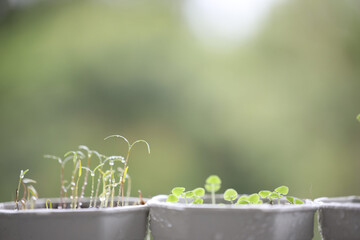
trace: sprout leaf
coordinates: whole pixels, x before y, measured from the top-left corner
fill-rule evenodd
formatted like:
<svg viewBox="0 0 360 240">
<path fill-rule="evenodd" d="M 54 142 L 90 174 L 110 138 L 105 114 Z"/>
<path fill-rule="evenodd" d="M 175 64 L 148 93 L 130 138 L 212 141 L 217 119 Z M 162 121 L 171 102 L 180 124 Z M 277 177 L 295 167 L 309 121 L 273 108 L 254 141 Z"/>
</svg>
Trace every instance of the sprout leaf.
<svg viewBox="0 0 360 240">
<path fill-rule="evenodd" d="M 268 197 L 271 193 L 271 191 L 265 190 L 261 191 L 260 190 L 259 195 L 263 198 L 264 198 Z"/>
<path fill-rule="evenodd" d="M 173 189 L 172 190 L 173 195 L 177 196 L 178 198 L 185 190 L 185 188 L 181 187 L 177 187 Z"/>
<path fill-rule="evenodd" d="M 289 188 L 285 186 L 281 186 L 277 188 L 274 190 L 278 193 L 282 194 L 283 195 L 287 195 L 289 191 Z"/>
<path fill-rule="evenodd" d="M 236 199 L 238 195 L 236 191 L 237 190 L 231 189 L 229 189 L 225 191 L 224 195 L 224 199 L 228 201 L 232 201 Z"/>
<path fill-rule="evenodd" d="M 175 202 L 179 201 L 178 197 L 172 194 L 170 195 L 169 195 L 166 201 L 169 202 L 175 203 Z"/>
<path fill-rule="evenodd" d="M 201 197 L 205 195 L 205 191 L 204 188 L 197 188 L 193 190 L 193 192 L 196 196 Z"/>
</svg>

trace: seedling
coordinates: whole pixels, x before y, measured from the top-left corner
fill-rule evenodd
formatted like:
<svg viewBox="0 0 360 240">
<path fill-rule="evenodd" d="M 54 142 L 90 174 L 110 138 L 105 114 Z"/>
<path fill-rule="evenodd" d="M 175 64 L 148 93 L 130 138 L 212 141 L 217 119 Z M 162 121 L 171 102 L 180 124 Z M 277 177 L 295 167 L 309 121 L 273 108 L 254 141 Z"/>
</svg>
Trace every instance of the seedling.
<svg viewBox="0 0 360 240">
<path fill-rule="evenodd" d="M 104 163 L 99 164 L 94 170 L 92 170 L 86 167 L 81 167 L 84 169 L 91 173 L 92 182 L 91 186 L 91 190 L 90 199 L 89 208 L 93 207 L 92 206 L 93 197 L 94 193 L 94 182 L 95 174 L 98 169 L 104 165 Z"/>
<path fill-rule="evenodd" d="M 216 204 L 215 196 L 215 192 L 217 192 L 221 187 L 221 179 L 216 175 L 210 175 L 206 180 L 205 189 L 209 192 L 211 193 L 212 204 Z"/>
<path fill-rule="evenodd" d="M 50 209 L 48 208 L 52 209 L 52 203 L 50 199 L 46 200 L 45 206 L 46 204 L 46 209 Z"/>
<path fill-rule="evenodd" d="M 149 155 L 150 153 L 150 147 L 148 143 L 144 140 L 138 140 L 134 142 L 131 145 L 130 143 L 126 138 L 120 135 L 112 135 L 107 137 L 103 140 L 106 140 L 114 137 L 123 139 L 127 144 L 128 146 L 128 151 L 125 159 L 124 166 L 124 171 L 122 177 L 120 177 L 120 181 L 119 182 L 120 186 L 119 193 L 119 198 L 121 192 L 121 198 L 122 206 L 124 206 L 124 184 L 126 180 L 126 175 L 128 171 L 128 163 L 131 151 L 135 144 L 140 143 L 142 142 L 146 144 Z M 120 202 L 118 200 L 118 207 Z"/>
<path fill-rule="evenodd" d="M 233 202 L 238 196 L 238 194 L 236 190 L 232 189 L 227 189 L 224 194 L 224 200 L 232 202 L 230 203 L 233 204 Z"/>
<path fill-rule="evenodd" d="M 357 115 L 357 119 L 360 123 L 360 114 Z"/>
<path fill-rule="evenodd" d="M 248 196 L 243 196 L 239 197 L 238 201 L 237 201 L 236 205 L 253 204 L 262 204 L 263 202 L 264 201 L 260 200 L 260 196 L 258 194 L 254 193 L 255 194 L 252 194 Z"/>
<path fill-rule="evenodd" d="M 119 187 L 119 194 L 117 206 L 121 206 L 128 205 L 131 189 L 131 179 L 128 173 L 129 168 L 128 163 L 131 151 L 136 144 L 142 142 L 146 144 L 148 152 L 150 153 L 150 145 L 144 140 L 138 140 L 130 144 L 126 138 L 119 135 L 114 135 L 109 137 L 119 137 L 125 140 L 128 144 L 128 149 L 126 157 L 118 156 L 113 156 L 107 157 L 83 145 L 78 146 L 80 150 L 67 152 L 63 158 L 51 155 L 44 155 L 45 158 L 56 160 L 60 166 L 60 202 L 57 208 L 67 208 L 68 192 L 70 188 L 70 208 L 74 209 L 82 207 L 82 200 L 84 197 L 89 173 L 91 177 L 91 188 L 89 208 L 93 207 L 97 207 L 97 198 L 100 198 L 100 207 L 114 207 L 116 187 Z M 19 177 L 18 186 L 16 190 L 15 205 L 15 209 L 25 209 L 29 206 L 25 203 L 29 203 L 32 210 L 35 206 L 35 202 L 38 198 L 38 193 L 33 185 L 36 181 L 24 177 L 29 170 L 22 170 Z M 72 160 L 71 181 L 64 180 L 65 167 L 66 163 Z M 92 169 L 92 158 L 95 154 L 100 162 Z M 128 180 L 126 192 L 127 199 L 124 204 L 124 183 Z M 125 165 L 122 167 L 114 167 L 117 161 Z M 96 174 L 98 175 L 98 179 L 95 193 L 95 184 Z M 20 189 L 22 185 L 23 196 L 20 200 Z M 102 191 L 99 196 L 100 184 L 102 187 Z M 140 193 L 140 202 L 144 202 Z M 50 203 L 47 200 L 46 207 L 48 208 Z M 87 160 L 84 167 L 83 160 Z M 119 204 L 122 197 L 122 205 Z M 22 203 L 21 208 L 19 203 Z"/>
<path fill-rule="evenodd" d="M 224 200 L 234 204 L 235 200 L 238 199 L 234 205 L 257 204 L 263 204 L 263 200 L 261 198 L 268 200 L 269 204 L 273 205 L 274 201 L 277 200 L 280 205 L 280 198 L 286 197 L 288 203 L 293 204 L 303 204 L 304 202 L 297 198 L 291 196 L 287 196 L 289 188 L 285 186 L 281 186 L 272 191 L 265 190 L 249 195 L 243 195 L 239 197 L 237 191 L 231 188 L 226 190 L 223 195 Z M 179 197 L 183 197 L 186 205 L 189 198 L 193 199 L 192 204 L 202 204 L 204 200 L 200 197 L 203 197 L 205 192 L 203 188 L 198 188 L 191 191 L 185 192 L 185 187 L 177 187 L 172 189 L 171 193 L 166 200 L 167 202 L 176 203 L 179 201 Z M 219 190 L 221 185 L 221 181 L 219 177 L 215 175 L 210 175 L 206 180 L 205 187 L 207 191 L 211 193 L 212 204 L 216 204 L 215 201 L 215 192 Z M 218 205 L 224 205 L 223 203 Z"/>
<path fill-rule="evenodd" d="M 203 203 L 203 199 L 200 197 L 203 197 L 205 193 L 205 190 L 202 188 L 197 188 L 191 191 L 185 192 L 185 188 L 181 187 L 177 187 L 173 189 L 172 190 L 172 194 L 169 195 L 167 199 L 167 202 L 175 203 L 179 201 L 179 197 L 180 197 L 184 198 L 185 204 L 187 204 L 189 198 L 193 200 L 191 203 L 194 204 L 201 204 Z"/>
<path fill-rule="evenodd" d="M 28 168 L 27 170 L 23 171 L 22 169 L 19 176 L 19 181 L 18 186 L 16 190 L 15 205 L 15 207 L 18 211 L 19 209 L 19 204 L 18 206 L 19 198 L 19 194 L 21 185 L 23 181 L 23 179 L 25 175 L 29 170 Z M 26 191 L 26 188 L 24 188 L 24 191 Z"/>
<path fill-rule="evenodd" d="M 68 161 L 72 159 L 71 155 L 63 160 L 59 157 L 52 155 L 44 155 L 44 158 L 52 159 L 58 161 L 61 167 L 60 168 L 60 206 L 64 205 L 63 204 L 64 186 L 64 173 L 65 165 Z"/>
<path fill-rule="evenodd" d="M 275 199 L 276 200 L 277 198 L 278 204 L 280 204 L 280 198 L 285 196 L 288 201 L 289 203 L 296 204 L 301 204 L 305 203 L 303 201 L 299 199 L 294 197 L 288 196 L 286 196 L 287 195 L 289 191 L 289 188 L 285 186 L 281 186 L 277 188 L 272 192 L 267 190 L 263 190 L 259 192 L 259 194 L 262 198 L 267 199 L 268 199 L 270 204 L 272 205 Z"/>
</svg>

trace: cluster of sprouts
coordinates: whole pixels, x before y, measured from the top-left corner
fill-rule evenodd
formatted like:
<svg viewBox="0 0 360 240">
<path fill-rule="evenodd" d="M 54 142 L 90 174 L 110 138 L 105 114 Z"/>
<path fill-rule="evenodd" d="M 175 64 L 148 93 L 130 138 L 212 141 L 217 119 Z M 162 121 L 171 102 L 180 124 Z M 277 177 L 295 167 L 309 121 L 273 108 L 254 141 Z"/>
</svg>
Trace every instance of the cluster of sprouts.
<svg viewBox="0 0 360 240">
<path fill-rule="evenodd" d="M 91 181 L 91 190 L 89 198 L 89 208 L 97 207 L 102 208 L 128 205 L 131 192 L 131 179 L 128 173 L 129 166 L 128 165 L 130 154 L 135 144 L 140 143 L 145 143 L 149 154 L 150 154 L 150 145 L 144 140 L 140 140 L 130 143 L 125 137 L 118 135 L 112 135 L 104 139 L 119 138 L 123 140 L 127 143 L 128 149 L 125 157 L 121 156 L 106 156 L 94 150 L 90 150 L 87 146 L 80 145 L 77 150 L 67 152 L 62 158 L 57 156 L 49 155 L 43 157 L 55 160 L 60 164 L 60 201 L 58 205 L 58 209 L 65 208 L 77 209 L 82 207 L 85 196 L 85 192 L 87 187 L 90 175 Z M 25 185 L 36 181 L 29 179 L 25 179 L 24 176 L 28 170 L 21 171 L 19 185 L 16 191 L 16 209 L 19 209 L 19 194 L 20 184 L 24 185 L 24 197 L 27 191 L 33 202 L 32 208 L 38 196 L 35 189 L 32 185 L 26 186 Z M 65 180 L 65 171 L 67 166 L 71 164 L 71 173 L 70 180 Z M 46 208 L 52 208 L 51 200 L 46 200 Z M 23 206 L 22 209 L 26 209 L 25 198 L 20 200 Z M 140 198 L 141 194 L 139 190 Z"/>
<path fill-rule="evenodd" d="M 265 201 L 271 205 L 275 203 L 280 204 L 280 200 L 283 199 L 285 200 L 285 204 L 303 204 L 304 202 L 297 198 L 291 196 L 287 196 L 289 188 L 285 186 L 280 186 L 273 191 L 263 190 L 258 193 L 256 193 L 249 195 L 239 195 L 236 190 L 231 188 L 226 190 L 223 195 L 224 200 L 231 203 L 231 205 L 263 204 Z M 203 204 L 203 199 L 200 197 L 203 197 L 206 191 L 202 188 L 197 188 L 192 191 L 185 192 L 185 188 L 181 187 L 173 188 L 171 193 L 168 197 L 166 202 L 176 203 L 180 200 L 179 197 L 183 198 L 186 204 Z M 215 193 L 220 190 L 221 186 L 221 179 L 215 175 L 210 175 L 206 180 L 205 184 L 205 188 L 211 195 L 211 203 L 216 205 L 216 197 Z M 190 203 L 188 200 L 189 197 L 192 201 Z"/>
</svg>

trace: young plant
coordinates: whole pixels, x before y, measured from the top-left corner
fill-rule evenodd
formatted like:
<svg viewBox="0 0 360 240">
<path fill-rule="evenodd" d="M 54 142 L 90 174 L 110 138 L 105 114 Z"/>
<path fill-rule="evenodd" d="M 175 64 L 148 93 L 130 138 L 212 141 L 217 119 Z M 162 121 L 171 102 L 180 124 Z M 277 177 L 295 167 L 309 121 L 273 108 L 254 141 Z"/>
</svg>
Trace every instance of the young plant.
<svg viewBox="0 0 360 240">
<path fill-rule="evenodd" d="M 18 186 L 16 190 L 15 205 L 15 209 L 19 210 L 19 204 L 18 206 L 19 198 L 19 194 L 21 185 L 23 182 L 23 181 L 25 174 L 30 170 L 28 169 L 24 171 L 22 169 L 19 176 L 19 179 Z M 26 191 L 26 188 L 24 188 L 24 191 Z"/>
<path fill-rule="evenodd" d="M 47 199 L 45 205 L 46 205 L 46 209 L 52 209 L 52 203 L 50 199 Z"/>
<path fill-rule="evenodd" d="M 229 188 L 231 189 L 227 189 L 224 193 L 224 200 L 232 202 L 230 203 L 233 204 L 233 201 L 236 200 L 237 196 L 238 198 L 238 194 L 236 190 Z"/>
<path fill-rule="evenodd" d="M 124 162 L 124 157 L 120 156 L 109 156 L 104 162 L 105 164 L 108 160 L 109 161 L 110 171 L 111 176 L 110 177 L 111 196 L 110 208 L 111 207 L 113 207 L 114 199 L 114 195 L 116 186 L 118 185 L 115 181 L 115 171 L 113 170 L 114 162 L 117 161 Z M 120 196 L 120 192 L 122 179 L 120 176 L 119 184 L 120 186 L 119 190 L 119 194 Z M 119 205 L 120 197 L 119 196 L 118 203 L 118 207 Z M 125 170 L 123 174 L 126 175 L 126 174 Z M 127 169 L 126 170 L 127 172 Z"/>
<path fill-rule="evenodd" d="M 255 194 L 252 194 L 248 196 L 243 196 L 239 197 L 238 201 L 237 201 L 236 205 L 255 204 L 262 204 L 263 202 L 264 201 L 260 200 L 260 196 L 258 194 L 254 193 Z"/>
<path fill-rule="evenodd" d="M 123 139 L 127 144 L 128 146 L 128 151 L 125 159 L 124 166 L 124 171 L 122 177 L 120 177 L 120 181 L 119 182 L 120 186 L 121 198 L 122 206 L 124 206 L 124 184 L 126 179 L 126 175 L 128 171 L 128 163 L 131 151 L 135 144 L 140 143 L 142 142 L 146 144 L 149 155 L 150 153 L 150 147 L 148 143 L 144 140 L 138 140 L 134 142 L 131 145 L 130 143 L 126 138 L 120 135 L 112 135 L 107 137 L 103 140 L 106 140 L 114 137 Z M 118 201 L 118 205 L 119 207 L 119 203 Z"/>
<path fill-rule="evenodd" d="M 272 205 L 275 199 L 276 200 L 277 198 L 278 204 L 280 204 L 280 198 L 285 197 L 288 201 L 289 203 L 294 204 L 301 204 L 305 203 L 301 200 L 297 198 L 289 196 L 285 196 L 288 194 L 289 190 L 289 188 L 285 186 L 281 186 L 277 188 L 272 192 L 267 190 L 263 190 L 259 192 L 259 194 L 262 198 L 267 199 L 268 199 L 270 204 Z"/>
<path fill-rule="evenodd" d="M 87 158 L 87 163 L 86 168 L 88 168 L 84 170 L 86 170 L 84 178 L 84 180 L 83 184 L 81 188 L 81 192 L 79 202 L 81 205 L 81 201 L 84 196 L 85 192 L 85 189 L 87 185 L 87 181 L 89 172 L 87 169 L 90 169 L 90 164 L 93 152 L 88 147 L 84 145 L 80 145 L 78 148 L 81 150 L 85 151 Z"/>
<path fill-rule="evenodd" d="M 205 188 L 207 191 L 211 193 L 212 204 L 216 204 L 215 196 L 215 192 L 217 192 L 221 187 L 221 179 L 216 175 L 211 175 L 206 179 Z"/>
<path fill-rule="evenodd" d="M 58 162 L 60 165 L 60 205 L 59 205 L 60 207 L 63 206 L 63 202 L 64 186 L 64 171 L 66 162 L 72 159 L 72 158 L 73 157 L 69 156 L 63 160 L 59 157 L 52 155 L 44 155 L 44 158 L 52 159 L 58 161 Z"/>
<path fill-rule="evenodd" d="M 38 198 L 38 194 L 34 186 L 33 185 L 29 185 L 28 187 L 27 185 L 27 193 L 28 191 L 27 201 L 30 202 L 30 209 L 34 209 L 35 207 L 35 203 Z M 24 180 L 25 182 L 25 179 Z"/>
<path fill-rule="evenodd" d="M 92 170 L 86 167 L 81 167 L 84 169 L 91 173 L 92 182 L 91 186 L 91 190 L 90 199 L 89 208 L 93 207 L 92 206 L 92 204 L 94 193 L 94 181 L 95 175 L 97 170 L 105 164 L 103 163 L 102 163 L 97 166 L 96 166 L 94 170 Z M 96 206 L 95 203 L 94 206 Z"/>
<path fill-rule="evenodd" d="M 200 197 L 203 197 L 205 194 L 205 190 L 202 188 L 197 188 L 191 191 L 185 192 L 185 188 L 181 187 L 177 187 L 173 189 L 172 190 L 172 194 L 169 195 L 167 199 L 167 202 L 175 203 L 179 201 L 179 197 L 180 197 L 184 198 L 185 204 L 188 204 L 188 200 L 189 198 L 193 200 L 191 203 L 194 204 L 201 204 L 203 203 L 203 199 Z"/>
</svg>

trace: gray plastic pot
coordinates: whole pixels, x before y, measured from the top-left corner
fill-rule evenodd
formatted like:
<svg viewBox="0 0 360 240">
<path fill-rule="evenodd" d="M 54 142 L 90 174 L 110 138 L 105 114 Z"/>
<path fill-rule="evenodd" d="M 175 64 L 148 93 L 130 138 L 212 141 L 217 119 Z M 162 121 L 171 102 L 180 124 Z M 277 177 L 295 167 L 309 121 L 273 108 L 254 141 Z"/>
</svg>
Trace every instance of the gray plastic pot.
<svg viewBox="0 0 360 240">
<path fill-rule="evenodd" d="M 150 209 L 150 229 L 155 240 L 266 240 L 311 240 L 313 237 L 314 214 L 318 207 L 310 201 L 303 205 L 272 205 L 265 204 L 259 205 L 225 206 L 213 205 L 209 204 L 197 205 L 177 203 L 166 203 L 167 196 L 161 195 L 155 197 L 148 202 Z M 222 201 L 218 199 L 217 202 Z"/>
<path fill-rule="evenodd" d="M 145 205 L 97 209 L 98 208 L 85 208 L 73 210 L 71 209 L 45 209 L 45 203 L 46 199 L 39 199 L 36 204 L 36 209 L 32 210 L 14 210 L 15 202 L 0 203 L 0 240 L 69 240 L 73 239 L 80 240 L 144 240 L 147 228 L 149 207 Z M 58 204 L 59 199 L 51 199 L 53 207 Z M 134 198 L 130 198 L 130 204 L 138 200 Z M 86 202 L 82 205 L 85 206 Z"/>
<path fill-rule="evenodd" d="M 360 197 L 356 196 L 346 196 L 348 197 L 325 198 L 319 198 L 314 201 L 319 204 L 319 212 L 318 216 L 319 226 L 319 230 L 321 235 L 324 240 L 360 240 Z"/>
</svg>

